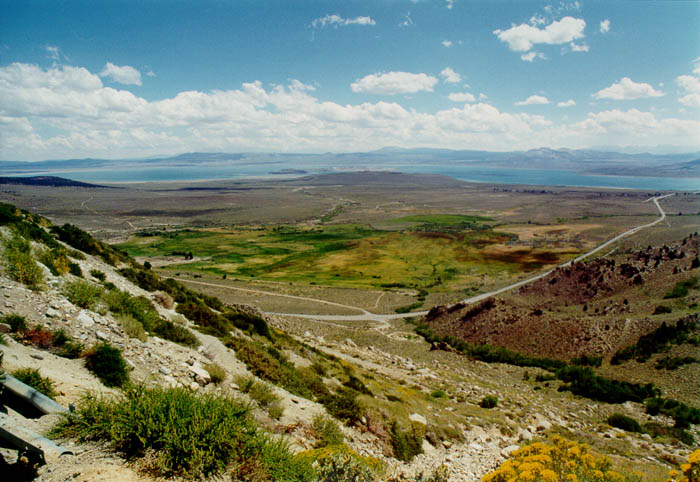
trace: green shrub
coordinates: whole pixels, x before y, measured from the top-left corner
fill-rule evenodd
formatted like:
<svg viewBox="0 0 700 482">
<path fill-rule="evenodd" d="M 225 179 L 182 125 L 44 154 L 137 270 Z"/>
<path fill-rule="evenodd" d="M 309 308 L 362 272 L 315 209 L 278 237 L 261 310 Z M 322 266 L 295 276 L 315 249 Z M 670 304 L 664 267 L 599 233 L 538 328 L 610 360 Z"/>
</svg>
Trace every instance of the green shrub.
<svg viewBox="0 0 700 482">
<path fill-rule="evenodd" d="M 268 415 L 272 418 L 278 420 L 281 418 L 284 412 L 284 409 L 280 401 L 279 401 L 271 403 L 267 408 L 268 410 Z"/>
<path fill-rule="evenodd" d="M 55 248 L 50 250 L 42 250 L 39 255 L 38 260 L 49 269 L 54 276 L 62 276 L 69 272 L 69 264 L 70 262 L 64 250 L 62 249 Z"/>
<path fill-rule="evenodd" d="M 87 309 L 94 309 L 100 300 L 104 292 L 102 288 L 87 281 L 81 279 L 66 283 L 63 288 L 63 293 L 70 302 L 79 307 Z"/>
<path fill-rule="evenodd" d="M 138 339 L 143 342 L 147 341 L 147 336 L 143 326 L 140 322 L 127 313 L 120 313 L 115 316 L 116 321 L 117 320 L 127 336 Z"/>
<path fill-rule="evenodd" d="M 300 460 L 312 463 L 316 470 L 316 482 L 374 482 L 379 480 L 379 474 L 383 469 L 380 461 L 372 457 L 363 457 L 344 445 L 334 445 L 302 452 L 296 457 Z"/>
<path fill-rule="evenodd" d="M 221 383 L 225 380 L 226 376 L 226 372 L 224 368 L 219 365 L 215 363 L 210 363 L 205 365 L 205 368 L 209 374 L 212 382 L 217 385 Z"/>
<path fill-rule="evenodd" d="M 644 431 L 654 437 L 669 437 L 679 441 L 689 446 L 693 446 L 695 443 L 694 436 L 689 431 L 682 429 L 665 425 L 655 422 L 649 422 L 644 424 Z"/>
<path fill-rule="evenodd" d="M 248 376 L 240 376 L 236 378 L 236 382 L 242 392 L 246 393 L 262 407 L 267 407 L 273 403 L 280 400 L 271 387 L 265 383 L 257 381 L 254 377 Z"/>
<path fill-rule="evenodd" d="M 104 282 L 106 278 L 106 277 L 105 273 L 101 271 L 96 269 L 92 269 L 91 271 L 90 269 L 90 275 L 94 278 L 99 280 L 100 281 Z"/>
<path fill-rule="evenodd" d="M 256 342 L 251 342 L 237 338 L 227 340 L 226 345 L 234 349 L 238 358 L 245 363 L 247 367 L 253 374 L 274 384 L 282 387 L 294 394 L 307 398 L 311 397 L 311 392 L 306 386 L 300 376 L 295 367 L 291 364 L 277 351 L 273 349 L 264 347 Z"/>
<path fill-rule="evenodd" d="M 83 344 L 75 340 L 71 339 L 54 349 L 53 353 L 61 357 L 71 359 L 75 359 L 79 358 L 82 354 L 84 350 Z"/>
<path fill-rule="evenodd" d="M 570 362 L 573 365 L 599 367 L 602 365 L 602 357 L 600 356 L 583 355 L 576 358 L 571 359 Z"/>
<path fill-rule="evenodd" d="M 331 418 L 322 414 L 318 413 L 312 417 L 312 427 L 318 439 L 313 448 L 320 448 L 328 446 L 344 444 L 344 436 L 338 424 Z"/>
<path fill-rule="evenodd" d="M 650 415 L 654 416 L 660 413 L 669 416 L 674 419 L 676 428 L 684 429 L 689 428 L 690 424 L 700 424 L 700 409 L 695 408 L 673 399 L 666 399 L 659 397 L 649 398 L 646 402 L 646 412 Z"/>
<path fill-rule="evenodd" d="M 158 477 L 182 477 L 190 480 L 201 479 L 227 470 L 233 480 L 249 481 L 282 480 L 291 482 L 313 481 L 313 473 L 309 462 L 295 458 L 284 441 L 272 439 L 259 431 L 246 406 L 238 401 L 227 397 L 196 394 L 186 389 L 137 387 L 128 389 L 121 398 L 110 399 L 89 395 L 79 403 L 74 417 L 68 417 L 54 430 L 54 434 L 81 439 L 107 442 L 128 459 L 148 457 L 143 462 L 145 469 Z"/>
<path fill-rule="evenodd" d="M 484 396 L 480 402 L 479 406 L 483 408 L 490 409 L 496 407 L 498 403 L 498 398 L 494 396 Z"/>
<path fill-rule="evenodd" d="M 69 272 L 70 274 L 80 278 L 84 277 L 83 276 L 83 275 L 80 265 L 76 263 L 70 261 L 69 266 Z"/>
<path fill-rule="evenodd" d="M 395 313 L 400 314 L 408 313 L 414 310 L 419 308 L 423 305 L 423 301 L 417 301 L 417 302 L 407 305 L 399 307 L 395 309 Z"/>
<path fill-rule="evenodd" d="M 105 243 L 96 239 L 86 232 L 70 224 L 65 224 L 61 226 L 52 226 L 51 231 L 62 241 L 74 248 L 85 253 L 101 257 L 104 261 L 111 265 L 115 265 L 118 261 L 128 262 L 130 257 Z"/>
<path fill-rule="evenodd" d="M 29 287 L 30 289 L 37 290 L 42 287 L 44 280 L 43 272 L 34 259 L 31 253 L 30 243 L 17 235 L 10 239 L 3 239 L 5 264 L 7 268 L 10 278 Z"/>
<path fill-rule="evenodd" d="M 27 329 L 27 325 L 25 317 L 18 314 L 8 314 L 0 317 L 0 322 L 4 323 L 9 325 L 13 333 L 21 332 Z"/>
<path fill-rule="evenodd" d="M 667 314 L 672 312 L 672 308 L 668 306 L 662 305 L 657 305 L 654 310 L 652 314 L 653 315 Z"/>
<path fill-rule="evenodd" d="M 698 327 L 698 323 L 692 319 L 682 319 L 677 321 L 675 325 L 667 325 L 665 321 L 655 330 L 639 338 L 636 344 L 624 348 L 617 351 L 611 359 L 611 364 L 616 365 L 630 359 L 634 358 L 639 362 L 645 362 L 654 354 L 664 351 L 672 344 L 679 345 L 689 341 L 688 335 Z"/>
<path fill-rule="evenodd" d="M 659 392 L 652 383 L 642 385 L 623 381 L 619 381 L 597 376 L 590 367 L 568 366 L 556 371 L 557 378 L 569 384 L 558 387 L 560 391 L 570 391 L 574 394 L 598 401 L 609 403 L 623 403 L 627 401 L 642 402 L 647 398 L 657 396 Z"/>
<path fill-rule="evenodd" d="M 671 357 L 667 356 L 660 359 L 656 362 L 655 367 L 658 370 L 663 369 L 670 370 L 674 370 L 684 365 L 694 363 L 700 363 L 700 359 L 693 357 Z"/>
<path fill-rule="evenodd" d="M 634 419 L 628 416 L 616 413 L 608 417 L 607 423 L 612 426 L 629 432 L 633 432 L 638 433 L 643 431 L 643 430 L 639 423 Z"/>
<path fill-rule="evenodd" d="M 41 376 L 39 370 L 32 368 L 23 368 L 12 372 L 10 374 L 18 380 L 50 398 L 55 398 L 57 394 L 55 390 L 55 383 L 50 378 Z"/>
<path fill-rule="evenodd" d="M 86 368 L 95 374 L 102 382 L 106 387 L 124 387 L 129 381 L 129 376 L 126 363 L 119 349 L 112 347 L 108 342 L 102 342 L 87 353 L 85 357 Z"/>
<path fill-rule="evenodd" d="M 344 421 L 349 425 L 353 425 L 357 423 L 362 416 L 362 408 L 356 398 L 358 393 L 353 390 L 344 388 L 337 393 L 325 396 L 320 398 L 319 401 L 327 410 L 334 417 Z"/>
<path fill-rule="evenodd" d="M 417 431 L 415 426 L 410 430 L 405 431 L 400 428 L 398 422 L 394 421 L 391 426 L 390 433 L 391 444 L 394 450 L 394 457 L 404 462 L 410 462 L 415 456 L 423 453 L 422 446 L 423 435 Z"/>
<path fill-rule="evenodd" d="M 436 398 L 446 398 L 447 396 L 446 392 L 440 389 L 433 391 L 430 395 L 431 397 Z"/>
<path fill-rule="evenodd" d="M 351 373 L 348 373 L 348 381 L 344 382 L 343 385 L 362 394 L 372 396 L 371 392 L 366 386 L 362 380 Z"/>
<path fill-rule="evenodd" d="M 667 299 L 680 298 L 684 297 L 688 295 L 690 289 L 698 287 L 698 283 L 699 281 L 698 277 L 694 277 L 687 280 L 678 282 L 670 291 L 665 294 L 664 298 Z"/>
</svg>

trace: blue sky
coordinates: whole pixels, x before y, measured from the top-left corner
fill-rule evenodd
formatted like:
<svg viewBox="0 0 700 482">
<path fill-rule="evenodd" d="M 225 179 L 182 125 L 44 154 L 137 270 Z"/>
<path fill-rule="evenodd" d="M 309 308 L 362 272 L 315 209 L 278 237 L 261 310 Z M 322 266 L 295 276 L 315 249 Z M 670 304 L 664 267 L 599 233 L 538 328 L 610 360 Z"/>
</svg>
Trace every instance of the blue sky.
<svg viewBox="0 0 700 482">
<path fill-rule="evenodd" d="M 387 146 L 501 150 L 538 148 L 632 147 L 636 149 L 700 150 L 700 3 L 696 1 L 565 1 L 561 2 L 437 0 L 309 1 L 30 1 L 0 0 L 0 159 L 31 160 L 77 157 L 134 157 L 197 151 L 281 151 L 292 152 L 365 151 Z"/>
</svg>

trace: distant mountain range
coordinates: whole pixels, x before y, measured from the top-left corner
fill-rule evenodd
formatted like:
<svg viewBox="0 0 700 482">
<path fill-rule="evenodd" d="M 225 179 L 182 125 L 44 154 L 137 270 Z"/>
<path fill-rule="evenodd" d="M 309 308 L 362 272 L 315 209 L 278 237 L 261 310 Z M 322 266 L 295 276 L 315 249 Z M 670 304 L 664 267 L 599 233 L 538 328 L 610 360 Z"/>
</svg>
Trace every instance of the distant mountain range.
<svg viewBox="0 0 700 482">
<path fill-rule="evenodd" d="M 427 164 L 466 164 L 485 167 L 568 170 L 586 174 L 647 176 L 658 177 L 700 177 L 700 152 L 681 154 L 632 154 L 608 151 L 559 149 L 542 148 L 525 151 L 497 152 L 472 150 L 458 150 L 423 148 L 410 149 L 388 147 L 368 152 L 311 154 L 295 153 L 187 153 L 174 156 L 111 160 L 89 158 L 30 162 L 16 161 L 0 161 L 0 173 L 7 175 L 58 173 L 64 171 L 133 168 L 151 168 L 201 165 L 205 166 L 258 165 L 271 164 L 279 172 L 279 164 L 284 163 L 293 170 L 295 160 L 348 169 L 358 164 L 362 169 L 373 168 L 394 168 L 398 164 L 416 163 Z"/>
<path fill-rule="evenodd" d="M 81 182 L 54 176 L 31 176 L 29 177 L 0 177 L 0 184 L 19 185 L 44 186 L 55 187 L 76 187 L 93 188 L 116 189 L 121 189 L 121 188 Z"/>
</svg>

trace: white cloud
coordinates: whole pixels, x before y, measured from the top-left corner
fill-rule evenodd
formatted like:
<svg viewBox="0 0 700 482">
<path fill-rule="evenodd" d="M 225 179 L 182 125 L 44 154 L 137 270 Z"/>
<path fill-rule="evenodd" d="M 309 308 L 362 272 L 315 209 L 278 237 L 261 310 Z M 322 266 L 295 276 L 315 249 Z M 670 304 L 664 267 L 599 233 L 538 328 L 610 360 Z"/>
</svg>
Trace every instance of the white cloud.
<svg viewBox="0 0 700 482">
<path fill-rule="evenodd" d="M 45 49 L 48 55 L 48 57 L 54 60 L 59 60 L 60 54 L 60 48 L 56 46 L 46 45 Z"/>
<path fill-rule="evenodd" d="M 542 59 L 546 59 L 546 57 L 543 53 L 534 51 L 530 51 L 530 52 L 521 55 L 521 60 L 528 62 L 532 62 L 537 58 Z"/>
<path fill-rule="evenodd" d="M 149 77 L 156 77 L 156 75 L 153 71 L 149 69 L 147 73 L 145 74 Z"/>
<path fill-rule="evenodd" d="M 682 75 L 676 78 L 676 82 L 685 92 L 690 93 L 700 93 L 700 78 L 688 75 Z"/>
<path fill-rule="evenodd" d="M 566 107 L 571 107 L 576 105 L 576 102 L 572 99 L 570 99 L 566 101 L 562 101 L 557 103 L 557 107 L 565 108 Z"/>
<path fill-rule="evenodd" d="M 453 7 L 456 0 L 446 0 L 446 8 L 451 10 Z"/>
<path fill-rule="evenodd" d="M 452 46 L 454 44 L 451 41 L 447 40 L 443 40 L 441 43 L 443 46 L 448 48 Z"/>
<path fill-rule="evenodd" d="M 43 69 L 35 65 L 17 63 L 0 67 L 0 158 L 34 160 L 52 158 L 97 157 L 118 158 L 200 151 L 240 152 L 268 151 L 287 152 L 352 152 L 360 145 L 369 150 L 389 145 L 412 147 L 428 146 L 461 149 L 468 148 L 494 150 L 527 149 L 548 145 L 574 148 L 605 144 L 630 145 L 689 144 L 700 137 L 700 121 L 663 117 L 651 112 L 613 110 L 589 114 L 583 121 L 572 123 L 553 122 L 544 116 L 501 111 L 484 102 L 485 95 L 479 95 L 480 103 L 468 103 L 471 99 L 463 92 L 465 104 L 433 112 L 421 112 L 394 102 L 365 102 L 344 105 L 318 99 L 309 83 L 292 79 L 286 85 L 268 86 L 256 81 L 244 83 L 235 89 L 208 92 L 188 91 L 157 101 L 148 101 L 125 90 L 104 86 L 99 76 L 81 67 L 62 66 Z"/>
<path fill-rule="evenodd" d="M 108 61 L 99 75 L 102 77 L 107 77 L 118 83 L 130 85 L 142 85 L 141 76 L 140 72 L 136 69 L 128 65 L 120 66 L 115 65 Z"/>
<path fill-rule="evenodd" d="M 357 25 L 366 26 L 372 26 L 376 25 L 375 20 L 370 17 L 364 16 L 360 16 L 353 18 L 344 18 L 336 14 L 328 15 L 315 19 L 311 22 L 312 28 L 324 28 L 328 26 L 338 27 L 341 26 Z"/>
<path fill-rule="evenodd" d="M 637 99 L 661 97 L 665 95 L 664 93 L 655 89 L 649 83 L 637 83 L 633 81 L 628 77 L 623 77 L 620 81 L 593 94 L 593 98 L 602 99 L 625 100 L 633 100 Z"/>
<path fill-rule="evenodd" d="M 480 101 L 484 101 L 488 99 L 488 96 L 486 94 L 482 93 L 479 94 L 479 99 Z"/>
<path fill-rule="evenodd" d="M 435 85 L 438 81 L 438 79 L 423 73 L 416 73 L 400 72 L 392 72 L 376 74 L 371 74 L 357 80 L 351 84 L 352 91 L 356 93 L 367 93 L 389 95 L 414 93 L 422 91 L 432 92 Z"/>
<path fill-rule="evenodd" d="M 403 21 L 399 23 L 399 27 L 409 27 L 414 25 L 410 12 L 408 12 L 405 17 Z"/>
<path fill-rule="evenodd" d="M 454 102 L 473 102 L 476 100 L 475 96 L 470 93 L 450 93 L 448 96 L 449 100 L 450 100 Z"/>
<path fill-rule="evenodd" d="M 606 19 L 600 22 L 600 32 L 604 34 L 609 32 L 610 30 L 610 20 L 608 19 Z"/>
<path fill-rule="evenodd" d="M 518 106 L 535 105 L 542 105 L 551 103 L 546 97 L 537 95 L 530 95 L 526 100 L 516 102 L 514 105 Z"/>
<path fill-rule="evenodd" d="M 572 52 L 587 52 L 589 51 L 589 47 L 586 43 L 578 44 L 577 44 L 573 42 L 569 44 Z"/>
<path fill-rule="evenodd" d="M 542 29 L 536 25 L 522 24 L 513 26 L 506 30 L 496 30 L 492 32 L 503 42 L 507 43 L 510 50 L 518 52 L 529 52 L 535 44 L 544 44 L 555 45 L 568 43 L 578 39 L 584 38 L 584 30 L 586 24 L 584 20 L 567 16 L 558 21 L 554 21 Z"/>
<path fill-rule="evenodd" d="M 676 82 L 685 95 L 679 98 L 679 102 L 689 107 L 700 107 L 700 78 L 689 75 L 682 75 L 676 78 Z M 694 72 L 699 69 L 695 68 Z"/>
<path fill-rule="evenodd" d="M 453 70 L 452 68 L 446 66 L 440 73 L 441 77 L 443 78 L 443 82 L 448 83 L 459 83 L 461 80 L 461 75 Z"/>
</svg>

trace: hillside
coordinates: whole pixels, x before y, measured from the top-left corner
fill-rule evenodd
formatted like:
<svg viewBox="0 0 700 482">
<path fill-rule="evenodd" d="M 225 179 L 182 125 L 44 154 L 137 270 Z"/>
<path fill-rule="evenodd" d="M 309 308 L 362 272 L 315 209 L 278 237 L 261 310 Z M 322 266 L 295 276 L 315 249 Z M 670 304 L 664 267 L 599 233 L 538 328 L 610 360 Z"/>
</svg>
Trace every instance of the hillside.
<svg viewBox="0 0 700 482">
<path fill-rule="evenodd" d="M 578 263 L 558 268 L 547 276 L 521 288 L 513 295 L 491 298 L 477 306 L 434 307 L 425 320 L 436 334 L 455 336 L 476 344 L 487 343 L 504 347 L 533 356 L 550 357 L 566 360 L 583 355 L 594 355 L 609 358 L 616 350 L 629 344 L 659 326 L 662 322 L 673 323 L 678 319 L 693 313 L 689 306 L 696 306 L 700 300 L 700 292 L 695 290 L 680 299 L 665 298 L 675 285 L 691 280 L 696 284 L 698 275 L 697 262 L 699 241 L 697 233 L 672 244 L 644 249 L 630 253 L 613 254 L 587 263 Z M 669 312 L 660 314 L 655 311 L 659 306 L 668 307 Z"/>
<path fill-rule="evenodd" d="M 62 187 L 73 187 L 98 188 L 115 189 L 112 187 L 82 182 L 55 176 L 31 176 L 29 177 L 0 177 L 0 184 L 15 185 L 41 186 Z"/>
<path fill-rule="evenodd" d="M 50 435 L 73 454 L 50 458 L 39 469 L 35 480 L 206 480 L 447 481 L 480 480 L 511 456 L 524 456 L 520 448 L 538 441 L 592 451 L 589 467 L 614 469 L 605 481 L 636 469 L 644 472 L 643 480 L 662 480 L 668 470 L 687 460 L 697 440 L 700 412 L 693 411 L 700 398 L 696 393 L 676 403 L 664 388 L 648 400 L 630 398 L 610 403 L 556 389 L 571 384 L 557 369 L 557 379 L 546 370 L 511 363 L 485 363 L 465 356 L 445 342 L 429 344 L 413 333 L 415 325 L 401 319 L 379 326 L 317 323 L 266 315 L 251 306 L 229 305 L 158 275 L 73 225 L 54 226 L 48 219 L 0 203 L 0 274 L 3 369 L 10 373 L 30 367 L 53 381 L 56 401 L 65 407 L 75 406 L 76 420 Z M 628 268 L 613 270 L 606 259 L 558 272 L 567 282 L 533 284 L 511 299 L 498 300 L 495 306 L 519 306 L 516 298 L 551 300 L 542 310 L 554 311 L 575 294 L 577 304 L 589 303 L 589 311 L 611 297 L 628 296 L 637 286 L 629 281 Z M 697 235 L 669 246 L 632 254 L 648 288 L 697 275 Z M 53 414 L 31 419 L 10 408 L 3 422 L 44 434 L 62 418 Z M 32 478 L 16 452 L 3 449 L 4 471 L 19 480 Z M 674 322 L 681 313 L 675 304 L 697 302 L 695 284 L 678 288 L 672 312 L 659 318 Z M 123 370 L 113 361 L 105 372 L 96 368 L 94 356 L 107 345 L 123 356 Z M 640 421 L 645 432 L 633 433 L 604 423 L 616 412 Z M 606 298 L 583 289 L 584 278 L 598 272 L 609 278 Z M 698 363 L 686 363 L 673 372 L 691 380 L 697 373 Z M 672 351 L 699 333 L 692 319 L 687 337 L 670 343 Z M 434 309 L 463 315 L 474 306 Z M 435 330 L 442 317 L 433 318 Z"/>
</svg>

